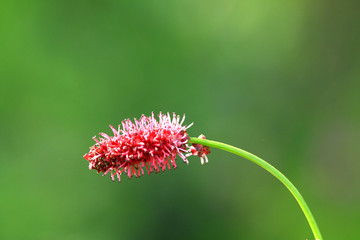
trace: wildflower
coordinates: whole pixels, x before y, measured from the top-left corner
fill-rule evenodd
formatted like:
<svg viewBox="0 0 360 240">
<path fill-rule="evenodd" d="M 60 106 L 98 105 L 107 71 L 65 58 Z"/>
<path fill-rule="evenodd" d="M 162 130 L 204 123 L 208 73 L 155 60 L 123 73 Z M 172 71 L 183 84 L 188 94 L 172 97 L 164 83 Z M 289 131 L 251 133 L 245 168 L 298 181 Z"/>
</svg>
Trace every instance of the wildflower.
<svg viewBox="0 0 360 240">
<path fill-rule="evenodd" d="M 134 175 L 138 177 L 144 174 L 144 167 L 148 173 L 164 171 L 166 167 L 170 170 L 170 164 L 175 169 L 177 166 L 175 162 L 177 155 L 181 157 L 185 163 L 189 164 L 187 157 L 191 155 L 198 155 L 201 159 L 202 163 L 204 162 L 203 157 L 207 160 L 206 156 L 210 151 L 197 146 L 190 147 L 187 145 L 189 138 L 187 134 L 187 130 L 192 124 L 185 126 L 182 125 L 185 119 L 185 115 L 180 122 L 180 117 L 174 113 L 172 117 L 168 114 L 159 113 L 159 120 L 156 120 L 153 112 L 151 117 L 142 115 L 140 119 L 133 122 L 129 119 L 125 120 L 119 125 L 117 130 L 110 125 L 114 135 L 111 137 L 104 133 L 100 133 L 101 138 L 92 137 L 97 143 L 90 148 L 89 153 L 85 154 L 84 158 L 89 161 L 89 169 L 95 169 L 99 173 L 105 175 L 110 172 L 113 182 L 116 175 L 120 182 L 120 176 L 124 173 L 130 178 Z"/>
</svg>

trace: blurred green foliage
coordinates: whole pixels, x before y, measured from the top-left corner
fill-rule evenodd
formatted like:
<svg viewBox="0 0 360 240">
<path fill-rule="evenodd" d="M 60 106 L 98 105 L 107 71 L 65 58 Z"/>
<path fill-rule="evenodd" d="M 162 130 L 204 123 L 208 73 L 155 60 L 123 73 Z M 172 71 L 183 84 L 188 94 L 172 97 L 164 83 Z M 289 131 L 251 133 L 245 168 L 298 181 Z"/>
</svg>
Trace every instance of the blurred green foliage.
<svg viewBox="0 0 360 240">
<path fill-rule="evenodd" d="M 234 1 L 110 1 L 2 1 L 0 9 L 0 60 L 1 154 L 0 239 L 236 239 L 312 239 L 311 231 L 299 207 L 289 192 L 272 176 L 248 161 L 217 150 L 213 151 L 206 166 L 200 166 L 199 159 L 193 157 L 189 165 L 180 164 L 177 170 L 130 180 L 124 178 L 120 184 L 89 170 L 83 155 L 94 142 L 91 137 L 101 132 L 111 133 L 108 124 L 117 125 L 121 120 L 161 111 L 188 115 L 186 123 L 195 122 L 189 132 L 193 137 L 203 133 L 210 139 L 221 141 L 243 148 L 263 158 L 277 167 L 296 185 L 309 204 L 325 239 L 360 239 L 360 186 L 358 147 L 360 138 L 360 58 L 359 3 L 355 1 Z"/>
</svg>

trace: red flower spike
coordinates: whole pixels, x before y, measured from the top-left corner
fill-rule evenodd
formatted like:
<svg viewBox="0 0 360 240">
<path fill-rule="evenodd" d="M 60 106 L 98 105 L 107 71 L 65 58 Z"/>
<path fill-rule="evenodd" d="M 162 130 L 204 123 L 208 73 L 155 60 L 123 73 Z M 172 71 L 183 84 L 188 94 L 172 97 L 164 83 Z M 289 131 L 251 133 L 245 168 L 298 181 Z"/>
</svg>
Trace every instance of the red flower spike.
<svg viewBox="0 0 360 240">
<path fill-rule="evenodd" d="M 117 131 L 111 124 L 110 127 L 114 135 L 111 137 L 104 133 L 100 133 L 99 139 L 93 137 L 96 143 L 90 149 L 89 153 L 85 154 L 84 158 L 89 161 L 89 169 L 95 169 L 99 173 L 105 175 L 110 172 L 113 182 L 116 175 L 120 182 L 120 177 L 124 172 L 130 179 L 134 174 L 136 178 L 144 174 L 144 166 L 147 173 L 164 171 L 166 168 L 171 169 L 170 164 L 174 169 L 177 167 L 175 161 L 178 154 L 185 163 L 189 163 L 186 157 L 192 155 L 196 155 L 200 157 L 203 165 L 204 161 L 208 162 L 206 154 L 210 153 L 209 148 L 197 144 L 190 147 L 187 145 L 189 138 L 186 131 L 192 124 L 186 126 L 182 126 L 186 116 L 184 116 L 180 122 L 180 117 L 174 113 L 172 117 L 168 114 L 159 113 L 159 120 L 156 120 L 153 112 L 151 117 L 141 116 L 140 120 L 134 119 L 134 123 L 130 119 L 124 120 L 118 127 Z"/>
</svg>

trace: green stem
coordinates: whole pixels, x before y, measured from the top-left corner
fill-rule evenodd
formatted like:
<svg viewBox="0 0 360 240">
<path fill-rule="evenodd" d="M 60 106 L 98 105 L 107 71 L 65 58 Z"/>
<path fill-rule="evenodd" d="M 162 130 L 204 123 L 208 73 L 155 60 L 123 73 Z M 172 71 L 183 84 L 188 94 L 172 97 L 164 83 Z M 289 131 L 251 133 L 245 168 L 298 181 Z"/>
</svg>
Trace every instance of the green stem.
<svg viewBox="0 0 360 240">
<path fill-rule="evenodd" d="M 269 172 L 282 182 L 290 191 L 297 201 L 306 217 L 309 224 L 316 240 L 322 240 L 321 234 L 316 222 L 309 208 L 304 199 L 300 193 L 296 188 L 281 172 L 271 165 L 265 161 L 258 157 L 246 151 L 224 143 L 208 140 L 196 138 L 190 138 L 189 143 L 201 144 L 205 146 L 217 148 L 230 152 L 245 158 L 255 163 L 263 168 Z"/>
</svg>

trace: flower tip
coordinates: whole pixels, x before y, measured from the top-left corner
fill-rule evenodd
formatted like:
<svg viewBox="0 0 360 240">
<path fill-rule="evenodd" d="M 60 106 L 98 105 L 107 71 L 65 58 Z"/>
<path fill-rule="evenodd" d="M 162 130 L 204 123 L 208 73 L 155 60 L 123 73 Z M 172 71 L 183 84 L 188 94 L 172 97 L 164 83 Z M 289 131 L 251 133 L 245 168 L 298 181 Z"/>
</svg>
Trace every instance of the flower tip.
<svg viewBox="0 0 360 240">
<path fill-rule="evenodd" d="M 91 147 L 89 152 L 83 156 L 89 163 L 89 169 L 95 169 L 99 173 L 105 175 L 110 171 L 113 182 L 116 174 L 120 183 L 120 176 L 124 171 L 130 180 L 132 176 L 139 177 L 145 173 L 143 169 L 145 165 L 149 175 L 153 172 L 157 173 L 163 171 L 167 168 L 170 170 L 172 165 L 174 169 L 178 168 L 175 162 L 177 156 L 180 156 L 186 164 L 190 164 L 186 157 L 193 155 L 197 155 L 202 159 L 201 161 L 207 163 L 206 154 L 210 153 L 209 148 L 201 145 L 193 145 L 189 147 L 187 144 L 190 138 L 187 133 L 187 129 L 194 124 L 182 125 L 185 119 L 185 114 L 181 121 L 179 116 L 174 113 L 171 115 L 169 112 L 165 114 L 159 113 L 158 120 L 155 118 L 154 111 L 149 118 L 143 114 L 140 119 L 135 119 L 132 121 L 128 119 L 122 121 L 117 130 L 111 125 L 109 126 L 115 136 L 110 136 L 105 133 L 100 133 L 100 138 L 93 137 L 96 144 Z M 202 134 L 200 138 L 206 138 Z"/>
</svg>

